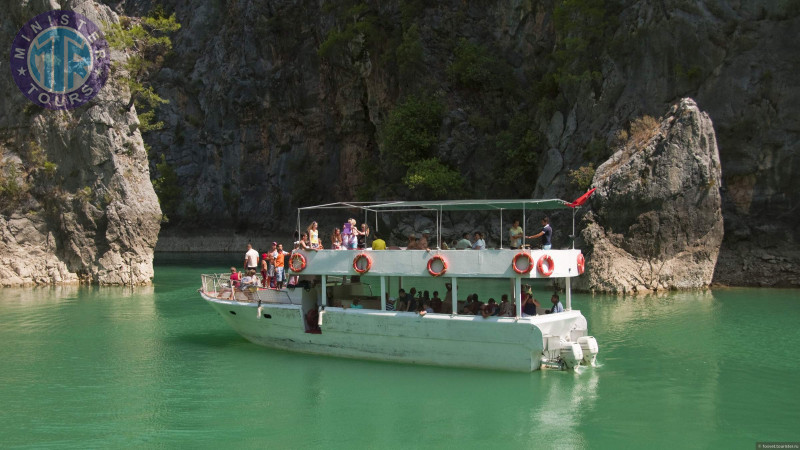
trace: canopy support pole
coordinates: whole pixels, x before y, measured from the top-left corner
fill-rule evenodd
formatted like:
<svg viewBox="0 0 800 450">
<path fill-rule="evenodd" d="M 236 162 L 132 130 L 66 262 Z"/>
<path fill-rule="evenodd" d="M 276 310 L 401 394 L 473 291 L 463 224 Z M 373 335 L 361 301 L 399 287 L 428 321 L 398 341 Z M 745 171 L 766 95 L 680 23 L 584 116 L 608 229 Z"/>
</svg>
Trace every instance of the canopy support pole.
<svg viewBox="0 0 800 450">
<path fill-rule="evenodd" d="M 516 318 L 519 319 L 522 315 L 522 308 L 521 277 L 515 277 L 515 288 Z"/>
<path fill-rule="evenodd" d="M 300 223 L 301 225 L 300 216 L 300 208 L 298 208 L 297 213 L 297 226 L 296 231 L 298 235 L 297 234 L 296 238 L 298 242 L 300 239 L 301 232 L 300 231 Z"/>
<path fill-rule="evenodd" d="M 571 281 L 570 277 L 566 277 L 565 279 L 566 301 L 566 305 L 565 310 L 569 312 L 572 308 L 571 307 Z"/>
<path fill-rule="evenodd" d="M 328 305 L 327 304 L 327 275 L 321 275 L 321 281 L 322 285 L 321 290 L 321 297 L 322 295 L 321 303 L 323 307 Z"/>
<path fill-rule="evenodd" d="M 452 286 L 452 314 L 454 315 L 458 314 L 458 293 L 457 278 L 453 277 L 451 282 Z"/>
<path fill-rule="evenodd" d="M 503 210 L 501 207 L 500 212 L 500 244 L 499 248 L 502 249 L 503 249 Z"/>
<path fill-rule="evenodd" d="M 440 216 L 438 228 L 438 243 L 437 248 L 440 249 L 442 248 L 441 236 L 441 232 L 443 225 L 443 215 L 442 208 L 440 205 L 440 209 L 439 216 Z"/>
<path fill-rule="evenodd" d="M 526 243 L 526 212 L 524 204 L 523 207 L 523 222 L 522 226 L 523 228 L 522 247 L 524 250 Z"/>
<path fill-rule="evenodd" d="M 386 276 L 382 276 L 380 277 L 381 285 L 381 310 L 384 311 L 386 310 L 387 299 L 386 294 Z"/>
<path fill-rule="evenodd" d="M 576 208 L 572 208 L 572 249 L 575 249 L 575 241 L 576 237 L 575 230 L 575 220 Z"/>
</svg>

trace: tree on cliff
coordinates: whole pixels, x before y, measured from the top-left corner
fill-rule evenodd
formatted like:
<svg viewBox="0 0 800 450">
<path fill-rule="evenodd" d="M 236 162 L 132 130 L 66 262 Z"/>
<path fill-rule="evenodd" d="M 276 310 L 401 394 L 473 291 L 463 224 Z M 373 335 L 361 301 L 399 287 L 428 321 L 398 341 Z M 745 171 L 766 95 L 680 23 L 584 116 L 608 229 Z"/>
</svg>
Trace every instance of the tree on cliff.
<svg viewBox="0 0 800 450">
<path fill-rule="evenodd" d="M 131 96 L 126 109 L 132 108 L 135 104 L 139 110 L 140 130 L 145 132 L 162 128 L 163 122 L 155 122 L 155 107 L 168 101 L 157 94 L 148 83 L 160 70 L 167 55 L 172 51 L 172 42 L 169 35 L 180 29 L 181 25 L 177 22 L 174 14 L 167 17 L 162 8 L 157 7 L 150 16 L 139 18 L 122 16 L 119 23 L 106 24 L 106 37 L 111 47 L 127 53 L 127 59 L 115 62 L 112 68 L 118 79 L 129 88 Z"/>
</svg>

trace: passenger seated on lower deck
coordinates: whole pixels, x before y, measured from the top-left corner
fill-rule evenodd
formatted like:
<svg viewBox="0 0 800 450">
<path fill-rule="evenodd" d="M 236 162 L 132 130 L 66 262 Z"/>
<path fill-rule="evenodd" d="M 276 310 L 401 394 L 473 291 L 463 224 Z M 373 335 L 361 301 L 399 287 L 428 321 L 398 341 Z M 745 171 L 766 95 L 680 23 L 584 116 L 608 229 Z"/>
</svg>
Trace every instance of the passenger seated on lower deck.
<svg viewBox="0 0 800 450">
<path fill-rule="evenodd" d="M 526 293 L 523 295 L 522 308 L 522 317 L 528 317 L 535 316 L 537 313 L 536 308 L 540 306 L 539 302 L 532 296 L 532 290 L 528 285 Z"/>
<path fill-rule="evenodd" d="M 463 314 L 472 315 L 479 315 L 483 304 L 479 301 L 478 296 L 475 292 L 470 296 L 472 302 L 468 301 L 463 310 Z"/>
<path fill-rule="evenodd" d="M 231 282 L 231 288 L 235 288 L 239 287 L 242 276 L 237 270 L 235 266 L 230 268 L 231 273 L 229 278 Z"/>
<path fill-rule="evenodd" d="M 350 308 L 353 309 L 363 309 L 363 305 L 360 304 L 360 300 L 358 298 L 354 298 L 352 301 Z"/>
<path fill-rule="evenodd" d="M 503 294 L 501 298 L 501 302 L 498 306 L 497 310 L 496 315 L 500 317 L 515 317 L 515 304 L 508 301 L 508 294 Z"/>
<path fill-rule="evenodd" d="M 249 269 L 246 274 L 242 279 L 241 282 L 241 286 L 242 288 L 253 285 L 257 285 L 258 281 L 255 275 L 256 275 L 256 271 L 253 269 Z"/>
<path fill-rule="evenodd" d="M 396 299 L 390 297 L 389 292 L 386 292 L 386 311 L 394 311 L 395 307 Z"/>
<path fill-rule="evenodd" d="M 409 303 L 409 299 L 404 289 L 400 288 L 398 297 L 396 302 L 394 306 L 396 311 L 407 311 Z"/>
<path fill-rule="evenodd" d="M 485 318 L 495 315 L 498 309 L 498 305 L 494 298 L 490 298 L 487 304 L 482 306 L 481 311 L 481 315 Z"/>
<path fill-rule="evenodd" d="M 433 297 L 430 301 L 430 304 L 432 308 L 435 313 L 441 313 L 442 311 L 443 302 L 441 298 L 439 298 L 438 291 L 434 291 L 433 293 Z"/>
</svg>

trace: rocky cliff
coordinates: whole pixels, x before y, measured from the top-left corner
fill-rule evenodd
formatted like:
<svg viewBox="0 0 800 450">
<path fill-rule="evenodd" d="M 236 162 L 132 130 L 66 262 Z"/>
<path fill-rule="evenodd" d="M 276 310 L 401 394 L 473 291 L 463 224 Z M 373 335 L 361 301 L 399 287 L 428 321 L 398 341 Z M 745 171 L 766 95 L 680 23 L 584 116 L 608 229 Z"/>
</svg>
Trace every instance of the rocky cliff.
<svg viewBox="0 0 800 450">
<path fill-rule="evenodd" d="M 292 230 L 295 206 L 334 200 L 425 197 L 438 186 L 395 150 L 412 148 L 411 157 L 431 163 L 424 168 L 444 180 L 454 171 L 464 182 L 445 185 L 446 194 L 475 197 L 575 197 L 586 187 L 573 171 L 588 173 L 605 162 L 618 144 L 619 132 L 644 115 L 659 116 L 680 98 L 692 97 L 714 123 L 722 168 L 720 184 L 725 233 L 713 278 L 721 284 L 800 285 L 800 248 L 796 229 L 798 180 L 798 91 L 794 80 L 798 67 L 800 16 L 799 3 L 780 0 L 745 2 L 731 0 L 665 1 L 606 0 L 477 2 L 361 1 L 248 0 L 235 2 L 190 2 L 167 0 L 160 3 L 184 25 L 174 39 L 174 54 L 154 81 L 160 94 L 171 101 L 156 112 L 167 126 L 144 137 L 153 148 L 150 164 L 155 177 L 162 176 L 154 165 L 162 157 L 178 174 L 179 198 L 169 200 L 170 233 L 183 236 L 193 228 L 206 232 L 260 234 Z M 148 0 L 107 1 L 119 14 L 146 15 L 154 3 Z M 555 235 L 555 245 L 567 245 L 567 232 Z M 428 182 L 421 190 L 408 180 Z"/>
<path fill-rule="evenodd" d="M 618 144 L 616 136 L 638 117 L 659 115 L 682 97 L 691 97 L 710 116 L 716 131 L 722 172 L 719 180 L 725 235 L 714 273 L 715 282 L 739 285 L 799 285 L 800 255 L 796 228 L 799 161 L 797 154 L 798 91 L 794 79 L 798 67 L 800 12 L 797 2 L 680 1 L 586 0 L 570 2 L 536 1 L 488 2 L 326 2 L 251 0 L 240 2 L 163 2 L 184 26 L 175 39 L 175 55 L 158 79 L 159 92 L 173 101 L 158 112 L 168 126 L 146 138 L 177 172 L 182 194 L 175 210 L 167 212 L 180 235 L 192 224 L 206 230 L 264 232 L 292 230 L 293 208 L 300 204 L 356 198 L 408 198 L 425 195 L 402 184 L 409 165 L 397 167 L 385 150 L 393 119 L 413 95 L 441 108 L 433 149 L 418 154 L 458 173 L 465 182 L 452 195 L 474 196 L 575 197 L 586 187 L 569 175 L 577 169 L 601 166 Z M 115 2 L 117 10 L 134 16 L 148 13 L 150 1 Z M 568 242 L 564 233 L 556 236 L 556 245 Z"/>
<path fill-rule="evenodd" d="M 84 281 L 102 284 L 149 284 L 153 275 L 152 257 L 160 226 L 161 212 L 149 178 L 148 162 L 135 111 L 126 111 L 126 93 L 115 83 L 109 81 L 98 96 L 85 105 L 70 111 L 46 110 L 29 102 L 20 92 L 9 75 L 6 59 L 0 65 L 0 155 L 2 189 L 0 195 L 0 285 L 48 284 Z M 96 23 L 116 20 L 116 14 L 109 8 L 93 1 L 18 2 L 7 5 L 0 21 L 0 47 L 8 49 L 19 28 L 37 14 L 53 9 L 68 9 L 81 13 Z"/>
<path fill-rule="evenodd" d="M 576 279 L 576 288 L 595 291 L 637 293 L 661 290 L 703 288 L 710 286 L 723 236 L 723 224 L 720 192 L 720 162 L 713 126 L 707 114 L 700 112 L 693 100 L 683 99 L 673 107 L 661 122 L 643 123 L 635 129 L 636 133 L 606 162 L 597 169 L 593 181 L 596 188 L 590 213 L 585 215 L 578 245 L 585 253 L 587 260 L 587 276 Z"/>
</svg>

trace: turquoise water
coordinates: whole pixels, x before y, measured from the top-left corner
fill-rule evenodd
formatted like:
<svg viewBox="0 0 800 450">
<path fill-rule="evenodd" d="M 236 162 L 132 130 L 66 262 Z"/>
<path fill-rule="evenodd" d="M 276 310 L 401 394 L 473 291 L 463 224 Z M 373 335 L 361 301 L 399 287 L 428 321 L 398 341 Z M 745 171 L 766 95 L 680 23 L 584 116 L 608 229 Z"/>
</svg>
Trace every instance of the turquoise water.
<svg viewBox="0 0 800 450">
<path fill-rule="evenodd" d="M 200 272 L 222 271 L 241 258 L 215 255 L 158 256 L 155 286 L 142 289 L 74 287 L 0 290 L 0 448 L 376 448 L 754 448 L 757 441 L 800 441 L 800 374 L 798 370 L 800 292 L 795 290 L 731 289 L 641 298 L 575 295 L 572 303 L 588 317 L 590 331 L 600 342 L 600 367 L 580 373 L 548 371 L 525 374 L 402 365 L 301 355 L 258 347 L 237 336 L 196 294 Z"/>
</svg>

